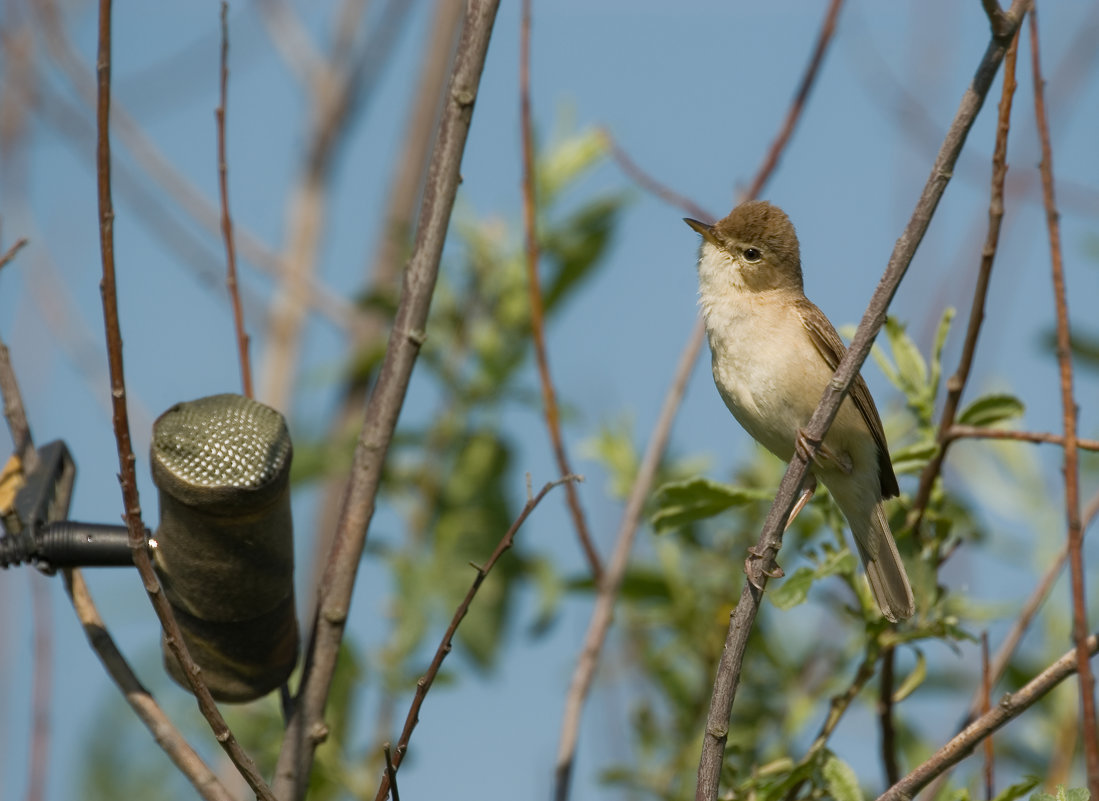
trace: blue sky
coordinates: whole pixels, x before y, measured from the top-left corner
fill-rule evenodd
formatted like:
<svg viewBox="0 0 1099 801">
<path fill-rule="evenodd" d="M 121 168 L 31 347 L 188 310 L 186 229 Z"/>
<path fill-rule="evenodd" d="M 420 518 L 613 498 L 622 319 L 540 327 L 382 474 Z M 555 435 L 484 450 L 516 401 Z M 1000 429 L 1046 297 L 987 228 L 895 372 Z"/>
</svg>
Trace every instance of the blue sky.
<svg viewBox="0 0 1099 801">
<path fill-rule="evenodd" d="M 825 5 L 800 2 L 559 1 L 534 3 L 532 86 L 536 123 L 544 132 L 569 115 L 577 128 L 605 126 L 645 170 L 721 217 L 754 174 L 798 84 Z M 791 214 L 801 241 L 807 294 L 840 326 L 857 322 L 920 192 L 936 149 L 987 43 L 987 25 L 979 2 L 880 3 L 849 0 L 804 117 L 765 195 Z M 82 520 L 115 521 L 121 509 L 102 342 L 94 175 L 89 157 L 39 116 L 29 120 L 25 203 L 1 186 L 3 249 L 21 235 L 32 243 L 0 277 L 0 332 L 11 349 L 38 442 L 64 437 L 81 470 L 71 513 Z M 590 476 L 582 491 L 601 551 L 609 552 L 620 509 L 604 494 L 605 475 L 578 450 L 604 420 L 630 415 L 642 448 L 696 314 L 694 262 L 698 237 L 681 222 L 682 212 L 636 190 L 606 266 L 549 330 L 550 356 L 559 391 L 579 414 L 566 434 L 577 468 Z M 547 798 L 566 684 L 588 621 L 584 599 L 570 602 L 551 635 L 534 642 L 518 636 L 496 672 L 484 679 L 463 673 L 458 684 L 429 696 L 400 785 L 409 798 L 468 787 L 458 798 Z M 125 357 L 146 522 L 155 521 L 155 495 L 144 460 L 151 420 L 175 401 L 239 387 L 227 305 L 142 227 L 131 204 L 118 196 L 116 231 Z M 1008 387 L 1026 402 L 1029 429 L 1055 431 L 1061 426 L 1056 365 L 1039 343 L 1054 321 L 1046 231 L 1038 193 L 1028 49 L 1022 48 L 1010 151 L 1010 199 L 971 391 Z M 163 154 L 210 198 L 215 198 L 216 3 L 119 3 L 115 7 L 115 82 L 119 97 Z M 1095 4 L 1068 0 L 1039 4 L 1071 312 L 1082 330 L 1096 333 L 1097 264 L 1099 85 Z M 300 91 L 263 34 L 253 5 L 233 9 L 229 152 L 234 218 L 276 248 L 283 246 L 286 193 L 296 177 L 307 119 Z M 418 2 L 380 87 L 356 125 L 336 172 L 319 276 L 337 294 L 357 290 L 379 221 L 432 4 Z M 987 215 L 988 174 L 1000 80 L 996 82 L 936 217 L 891 308 L 925 350 L 944 305 L 960 308 L 945 364 L 956 362 Z M 463 165 L 462 205 L 515 226 L 519 220 L 518 3 L 505 3 L 499 14 Z M 112 686 L 80 633 L 57 578 L 49 581 L 55 639 L 51 801 L 74 797 L 70 770 Z M 31 573 L 15 571 L 0 575 L 0 797 L 23 797 L 31 672 Z M 711 475 L 720 478 L 753 447 L 716 396 L 705 357 L 698 364 L 672 439 L 677 453 L 708 455 Z M 607 681 L 586 712 L 573 798 L 613 797 L 594 780 L 600 769 L 626 753 L 628 691 Z M 149 666 L 156 654 L 158 628 L 135 576 L 104 570 L 88 578 L 122 650 Z M 318 430 L 333 404 L 326 381 L 345 354 L 333 326 L 314 319 L 308 329 L 291 429 Z M 559 497 L 544 506 L 520 535 L 573 570 L 582 568 Z M 516 466 L 540 484 L 556 471 L 540 420 L 518 411 L 506 421 L 521 446 Z M 383 598 L 384 578 L 370 565 L 352 611 L 366 645 L 382 635 L 369 625 Z M 67 15 L 67 29 L 87 65 L 94 61 L 95 9 L 84 3 Z M 966 562 L 956 576 L 990 599 L 1013 598 L 1018 588 Z M 1096 375 L 1077 374 L 1081 434 L 1099 431 Z M 318 40 L 325 41 L 337 2 L 294 5 Z M 1061 519 L 1054 513 L 1043 542 L 1011 546 L 1041 562 L 1059 543 Z M 610 162 L 585 181 L 590 190 L 629 188 L 629 180 Z M 1061 490 L 1057 450 L 1042 450 L 1040 480 L 1053 494 Z M 864 371 L 880 407 L 902 403 L 876 367 Z M 270 281 L 244 266 L 245 285 L 261 298 L 270 296 Z M 300 532 L 313 517 L 309 497 L 295 505 Z M 182 696 L 168 681 L 150 675 L 149 684 L 166 697 Z M 992 522 L 1013 516 L 1004 500 L 985 509 Z M 407 414 L 425 412 L 414 381 Z M 70 99 L 76 98 L 54 70 L 49 80 Z M 265 345 L 252 319 L 256 357 Z"/>
</svg>

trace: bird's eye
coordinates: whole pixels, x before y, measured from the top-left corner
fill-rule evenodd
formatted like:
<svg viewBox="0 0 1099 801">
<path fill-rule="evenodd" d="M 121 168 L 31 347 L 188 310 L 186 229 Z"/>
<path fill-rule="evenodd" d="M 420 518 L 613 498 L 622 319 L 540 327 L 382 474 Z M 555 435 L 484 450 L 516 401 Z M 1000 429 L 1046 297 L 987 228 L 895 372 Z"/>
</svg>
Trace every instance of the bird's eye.
<svg viewBox="0 0 1099 801">
<path fill-rule="evenodd" d="M 749 247 L 743 250 L 744 258 L 749 262 L 754 263 L 760 261 L 762 257 L 760 250 L 754 247 Z"/>
</svg>

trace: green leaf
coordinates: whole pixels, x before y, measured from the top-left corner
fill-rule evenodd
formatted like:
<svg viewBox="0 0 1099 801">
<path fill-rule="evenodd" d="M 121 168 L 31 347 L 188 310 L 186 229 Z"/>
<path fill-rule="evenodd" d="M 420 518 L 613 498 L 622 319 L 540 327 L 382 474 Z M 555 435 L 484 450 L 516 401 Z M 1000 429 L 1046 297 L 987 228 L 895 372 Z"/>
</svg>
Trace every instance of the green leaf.
<svg viewBox="0 0 1099 801">
<path fill-rule="evenodd" d="M 809 590 L 816 577 L 816 571 L 808 567 L 801 567 L 781 582 L 774 591 L 767 593 L 768 597 L 775 607 L 782 610 L 787 610 L 803 603 L 807 600 Z"/>
<path fill-rule="evenodd" d="M 668 483 L 659 488 L 656 493 L 657 508 L 652 521 L 657 531 L 663 531 L 712 517 L 729 508 L 772 498 L 772 494 L 761 490 L 751 490 L 719 483 L 704 478 L 699 477 L 681 481 Z"/>
<path fill-rule="evenodd" d="M 539 200 L 542 205 L 551 205 L 562 191 L 604 158 L 607 151 L 607 141 L 605 135 L 596 127 L 561 139 L 540 150 L 536 165 Z"/>
<path fill-rule="evenodd" d="M 927 674 L 927 669 L 926 660 L 922 651 L 916 650 L 917 661 L 915 666 L 898 688 L 894 692 L 892 700 L 894 704 L 899 703 L 909 696 L 925 679 Z"/>
<path fill-rule="evenodd" d="M 551 312 L 599 265 L 607 250 L 626 199 L 624 193 L 596 198 L 545 233 L 542 239 L 542 253 L 556 268 L 552 278 L 548 280 L 542 290 L 547 313 Z"/>
<path fill-rule="evenodd" d="M 953 307 L 946 307 L 944 311 L 938 327 L 933 345 L 931 357 L 931 369 L 930 385 L 933 395 L 937 394 L 941 375 L 941 361 L 946 339 L 956 312 Z"/>
<path fill-rule="evenodd" d="M 894 472 L 898 474 L 906 474 L 920 471 L 935 456 L 939 446 L 933 441 L 922 441 L 895 450 L 891 455 Z"/>
<path fill-rule="evenodd" d="M 928 383 L 928 374 L 926 362 L 913 341 L 909 338 L 903 325 L 893 317 L 889 317 L 886 321 L 885 329 L 901 379 L 910 391 L 925 390 Z"/>
<path fill-rule="evenodd" d="M 838 801 L 863 801 L 864 797 L 853 769 L 844 762 L 833 755 L 831 755 L 823 767 L 823 774 L 830 797 Z"/>
<path fill-rule="evenodd" d="M 1013 396 L 1005 394 L 991 394 L 982 397 L 968 405 L 961 413 L 958 418 L 958 424 L 982 427 L 986 427 L 1022 416 L 1025 409 L 1024 404 L 1018 399 Z"/>
<path fill-rule="evenodd" d="M 1018 798 L 1022 797 L 1040 783 L 1040 778 L 1035 776 L 1028 776 L 1022 781 L 1012 785 L 1006 788 L 995 796 L 993 801 L 1013 801 Z"/>
<path fill-rule="evenodd" d="M 1065 801 L 1090 801 L 1090 791 L 1086 788 L 1074 788 L 1067 790 L 1063 790 L 1063 788 L 1059 788 L 1059 796 L 1063 796 Z"/>
</svg>

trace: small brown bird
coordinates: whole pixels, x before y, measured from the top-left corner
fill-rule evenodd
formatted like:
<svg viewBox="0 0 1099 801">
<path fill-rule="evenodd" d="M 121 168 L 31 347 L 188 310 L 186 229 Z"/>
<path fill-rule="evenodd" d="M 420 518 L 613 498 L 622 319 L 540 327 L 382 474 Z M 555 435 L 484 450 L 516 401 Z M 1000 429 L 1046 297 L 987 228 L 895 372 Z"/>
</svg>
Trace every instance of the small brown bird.
<svg viewBox="0 0 1099 801">
<path fill-rule="evenodd" d="M 700 299 L 712 355 L 713 374 L 719 393 L 738 422 L 762 445 L 788 463 L 797 447 L 806 446 L 803 431 L 846 349 L 826 315 L 805 297 L 798 241 L 793 225 L 782 209 L 761 200 L 740 204 L 727 217 L 711 226 L 689 218 L 684 221 L 703 237 L 698 264 Z M 874 596 L 884 616 L 892 622 L 914 615 L 913 593 L 884 512 L 882 500 L 899 494 L 880 418 L 865 381 L 859 376 L 852 386 L 811 465 L 812 474 L 827 487 L 849 523 Z"/>
</svg>

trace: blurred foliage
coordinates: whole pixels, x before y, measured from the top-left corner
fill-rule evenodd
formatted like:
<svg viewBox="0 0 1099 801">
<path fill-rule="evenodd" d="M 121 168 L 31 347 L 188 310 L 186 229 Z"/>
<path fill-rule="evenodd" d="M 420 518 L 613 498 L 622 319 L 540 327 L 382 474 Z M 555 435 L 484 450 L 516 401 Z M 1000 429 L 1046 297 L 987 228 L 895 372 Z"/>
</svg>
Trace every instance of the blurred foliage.
<svg viewBox="0 0 1099 801">
<path fill-rule="evenodd" d="M 948 719 L 960 721 L 980 671 L 972 663 L 976 634 L 1005 611 L 976 605 L 950 571 L 979 544 L 981 559 L 1009 559 L 993 549 L 974 498 L 999 493 L 983 507 L 1034 515 L 1034 530 L 1044 529 L 1047 496 L 1031 456 L 1016 444 L 984 442 L 947 460 L 968 467 L 935 482 L 919 538 L 905 525 L 913 499 L 905 493 L 886 507 L 916 595 L 917 617 L 897 627 L 882 621 L 845 534 L 846 523 L 823 486 L 787 532 L 781 558 L 787 576 L 771 583 L 751 636 L 729 731 L 721 785 L 730 797 L 758 800 L 866 798 L 867 766 L 877 761 L 877 729 L 880 660 L 890 653 L 896 670 L 888 692 L 900 765 L 918 765 L 944 733 L 919 712 L 921 701 L 949 702 Z M 420 412 L 400 426 L 386 464 L 381 498 L 398 522 L 372 536 L 366 557 L 378 561 L 391 584 L 383 642 L 369 649 L 345 644 L 328 706 L 329 741 L 317 751 L 310 801 L 373 797 L 380 765 L 379 744 L 395 736 L 409 698 L 445 626 L 475 575 L 517 513 L 516 447 L 502 419 L 517 408 L 541 415 L 541 397 L 532 372 L 529 295 L 520 221 L 477 216 L 459 203 L 417 373 Z M 754 544 L 785 467 L 760 447 L 722 482 L 705 476 L 707 455 L 667 455 L 645 509 L 653 536 L 642 539 L 622 584 L 612 645 L 622 652 L 612 677 L 631 688 L 627 757 L 601 774 L 607 786 L 632 798 L 678 799 L 691 797 L 713 679 L 732 609 L 741 591 L 746 550 Z M 539 154 L 537 176 L 542 285 L 548 325 L 604 262 L 626 199 L 622 194 L 585 195 L 578 187 L 604 157 L 604 139 L 594 132 L 559 134 Z M 562 576 L 554 561 L 534 553 L 520 539 L 483 585 L 455 640 L 463 659 L 438 678 L 445 685 L 463 668 L 489 672 L 518 629 L 511 618 L 520 589 L 533 593 L 536 609 L 526 633 L 546 633 L 569 593 L 588 600 L 595 588 L 590 575 Z M 955 313 L 947 309 L 925 354 L 896 319 L 889 319 L 872 356 L 902 400 L 884 416 L 895 468 L 906 488 L 938 452 L 938 413 L 943 397 L 943 355 Z M 1075 731 L 1074 695 L 1055 693 L 1028 713 L 1029 727 L 1009 727 L 997 735 L 998 771 L 1018 781 L 995 796 L 1002 801 L 1026 796 L 1049 770 L 1049 751 L 1033 741 L 1062 742 Z M 161 756 L 133 770 L 128 742 L 145 734 L 133 726 L 119 726 L 127 737 L 93 738 L 83 782 L 87 798 L 143 797 L 154 783 L 160 799 L 193 797 Z M 620 502 L 634 483 L 640 459 L 637 434 L 625 413 L 592 426 L 581 453 L 600 462 L 606 473 L 605 497 Z M 280 711 L 272 698 L 230 711 L 230 724 L 269 775 L 281 737 Z M 331 440 L 296 443 L 295 480 L 305 482 L 347 474 L 356 433 Z M 1010 690 L 1023 684 L 1063 649 L 1068 636 L 1063 610 L 1045 611 L 1044 643 L 1013 660 L 1000 684 Z M 990 392 L 965 401 L 957 422 L 978 427 L 1006 426 L 1024 417 L 1023 403 L 1006 392 Z M 371 383 L 384 352 L 374 344 L 350 357 L 341 378 L 359 387 Z M 980 794 L 972 770 L 937 796 L 965 801 Z M 396 308 L 392 295 L 366 292 L 359 302 L 384 316 Z M 1081 790 L 1032 795 L 1032 799 L 1078 801 Z M 367 718 L 358 696 L 365 683 L 378 694 Z M 108 727 L 119 713 L 118 702 L 101 718 Z M 205 726 L 186 712 L 191 732 Z"/>
<path fill-rule="evenodd" d="M 770 584 L 749 642 L 729 731 L 722 784 L 729 797 L 754 799 L 863 799 L 857 771 L 877 759 L 859 728 L 879 706 L 878 665 L 883 654 L 892 650 L 897 667 L 890 692 L 899 762 L 912 767 L 928 754 L 914 703 L 947 693 L 964 705 L 978 675 L 927 655 L 941 644 L 961 654 L 986 622 L 986 613 L 941 577 L 956 553 L 984 541 L 985 522 L 976 516 L 969 495 L 984 479 L 975 473 L 945 487 L 941 479 L 935 483 L 919 542 L 904 524 L 913 499 L 906 493 L 886 507 L 916 594 L 917 616 L 899 627 L 882 620 L 845 536 L 845 522 L 823 487 L 786 533 L 781 559 L 787 576 Z M 634 748 L 629 762 L 606 770 L 603 779 L 642 798 L 679 799 L 692 795 L 713 677 L 733 605 L 739 596 L 746 548 L 755 541 L 786 466 L 759 447 L 754 458 L 736 468 L 728 484 L 687 472 L 669 476 L 653 495 L 650 520 L 656 533 L 651 564 L 634 564 L 630 576 L 653 577 L 623 595 L 618 614 L 626 646 L 636 663 L 635 678 L 640 684 L 633 712 Z M 942 356 L 954 315 L 946 310 L 926 356 L 896 320 L 889 320 L 873 357 L 905 403 L 885 419 L 899 474 L 918 474 L 937 452 L 937 409 L 943 390 Z M 1024 415 L 1023 404 L 1010 394 L 980 395 L 963 406 L 958 422 L 976 426 L 1002 426 Z M 997 739 L 1002 761 L 1014 775 L 1043 773 L 1043 755 L 1009 732 Z M 1019 658 L 1003 683 L 1015 687 L 1041 668 Z M 1001 792 L 998 798 L 1017 798 L 1034 788 L 1038 780 L 1027 780 Z M 605 442 L 601 448 L 613 476 L 623 461 Z M 969 797 L 968 788 L 950 787 L 951 798 Z M 1059 714 L 1052 727 L 1065 725 Z M 851 738 L 862 744 L 852 752 Z"/>
</svg>

